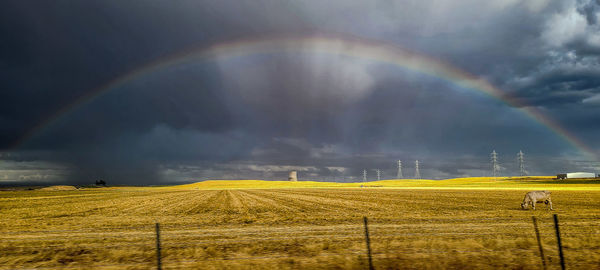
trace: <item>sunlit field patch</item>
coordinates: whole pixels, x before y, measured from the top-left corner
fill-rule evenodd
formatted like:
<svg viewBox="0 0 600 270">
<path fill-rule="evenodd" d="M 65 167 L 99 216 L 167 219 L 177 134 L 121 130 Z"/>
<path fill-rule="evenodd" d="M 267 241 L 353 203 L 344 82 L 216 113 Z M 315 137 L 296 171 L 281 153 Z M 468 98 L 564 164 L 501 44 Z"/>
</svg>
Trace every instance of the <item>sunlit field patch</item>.
<svg viewBox="0 0 600 270">
<path fill-rule="evenodd" d="M 351 183 L 329 182 L 302 181 L 298 182 L 282 181 L 244 180 L 217 180 L 207 181 L 184 185 L 173 186 L 168 188 L 177 189 L 199 189 L 203 190 L 218 189 L 262 189 L 285 188 L 398 188 L 407 189 L 411 188 L 422 189 L 514 189 L 522 190 L 537 189 L 566 190 L 600 190 L 600 179 L 557 180 L 553 177 L 545 176 L 537 176 L 533 177 L 512 177 L 502 178 L 482 177 L 460 178 L 444 180 L 408 179 L 391 180 Z"/>
</svg>

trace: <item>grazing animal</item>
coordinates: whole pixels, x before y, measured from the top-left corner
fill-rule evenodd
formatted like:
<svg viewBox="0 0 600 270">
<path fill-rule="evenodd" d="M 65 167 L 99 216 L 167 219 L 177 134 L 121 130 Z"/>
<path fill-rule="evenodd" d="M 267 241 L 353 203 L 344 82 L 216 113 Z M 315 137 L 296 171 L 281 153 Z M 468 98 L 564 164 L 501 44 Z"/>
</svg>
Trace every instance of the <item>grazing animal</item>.
<svg viewBox="0 0 600 270">
<path fill-rule="evenodd" d="M 530 206 L 531 204 L 534 211 L 535 209 L 536 202 L 542 202 L 550 206 L 550 210 L 553 210 L 552 206 L 551 197 L 551 192 L 549 191 L 531 191 L 526 194 L 521 205 L 522 209 L 528 209 L 529 204 Z"/>
</svg>

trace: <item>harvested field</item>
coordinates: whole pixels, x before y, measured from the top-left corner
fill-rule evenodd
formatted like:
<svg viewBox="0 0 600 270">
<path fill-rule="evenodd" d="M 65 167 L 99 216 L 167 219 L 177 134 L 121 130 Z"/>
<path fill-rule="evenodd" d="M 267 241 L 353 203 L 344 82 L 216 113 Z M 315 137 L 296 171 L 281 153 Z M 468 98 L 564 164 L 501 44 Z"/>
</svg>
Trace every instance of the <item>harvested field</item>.
<svg viewBox="0 0 600 270">
<path fill-rule="evenodd" d="M 229 269 L 282 268 L 334 268 L 365 269 L 367 261 L 362 216 L 368 216 L 375 269 L 457 269 L 466 268 L 477 269 L 500 268 L 523 269 L 541 269 L 541 261 L 531 219 L 532 214 L 538 217 L 545 254 L 551 269 L 558 268 L 558 256 L 552 214 L 559 214 L 567 268 L 591 269 L 600 267 L 600 190 L 557 190 L 552 193 L 555 211 L 548 211 L 542 203 L 536 211 L 522 211 L 519 206 L 524 194 L 523 190 L 338 188 L 198 190 L 189 187 L 183 188 L 113 188 L 70 191 L 9 191 L 0 193 L 0 251 L 0 269 L 58 267 L 117 269 L 146 269 L 156 265 L 155 222 L 161 223 L 162 261 L 164 269 L 183 268 Z"/>
</svg>

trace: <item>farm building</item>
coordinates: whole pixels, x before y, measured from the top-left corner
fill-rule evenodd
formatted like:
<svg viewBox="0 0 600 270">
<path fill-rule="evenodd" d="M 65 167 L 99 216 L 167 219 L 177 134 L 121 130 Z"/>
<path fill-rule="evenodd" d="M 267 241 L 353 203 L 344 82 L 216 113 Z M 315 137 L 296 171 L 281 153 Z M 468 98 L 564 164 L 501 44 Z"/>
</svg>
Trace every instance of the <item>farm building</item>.
<svg viewBox="0 0 600 270">
<path fill-rule="evenodd" d="M 583 172 L 573 172 L 571 173 L 566 173 L 566 179 L 573 178 L 595 178 L 596 176 L 596 174 L 595 173 Z M 565 174 L 562 174 L 563 178 Z"/>
</svg>

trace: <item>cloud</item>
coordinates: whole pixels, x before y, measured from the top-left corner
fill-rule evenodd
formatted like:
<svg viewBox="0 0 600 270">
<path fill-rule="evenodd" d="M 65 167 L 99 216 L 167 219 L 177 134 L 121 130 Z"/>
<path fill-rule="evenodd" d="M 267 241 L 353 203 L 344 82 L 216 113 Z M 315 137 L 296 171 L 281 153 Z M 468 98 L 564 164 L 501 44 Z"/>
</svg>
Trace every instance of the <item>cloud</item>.
<svg viewBox="0 0 600 270">
<path fill-rule="evenodd" d="M 325 105 L 336 107 L 348 105 L 366 96 L 372 89 L 374 82 L 368 70 L 369 66 L 366 62 L 353 58 L 342 56 L 308 53 L 283 53 L 265 57 L 249 57 L 231 60 L 217 58 L 225 86 L 230 91 L 234 92 L 245 105 L 256 107 L 271 107 L 276 106 L 279 111 L 284 114 L 289 111 L 296 114 L 298 110 L 310 112 Z"/>
<path fill-rule="evenodd" d="M 44 184 L 56 182 L 62 182 L 70 173 L 70 168 L 60 164 L 44 161 L 17 161 L 8 159 L 0 160 L 0 185 L 29 184 Z"/>
<path fill-rule="evenodd" d="M 569 1 L 565 9 L 553 14 L 546 22 L 544 31 L 542 37 L 548 45 L 556 49 L 574 48 L 578 54 L 597 55 L 600 48 L 600 25 L 597 24 L 598 11 L 600 11 L 600 4 L 596 1 L 592 0 L 590 1 Z"/>
<path fill-rule="evenodd" d="M 585 104 L 594 105 L 600 105 L 600 94 L 596 94 L 594 95 L 586 98 L 581 101 Z"/>
<path fill-rule="evenodd" d="M 578 1 L 578 4 L 577 11 L 586 17 L 587 22 L 589 25 L 593 25 L 597 24 L 598 20 L 597 18 L 600 11 L 600 1 L 594 0 L 590 0 L 592 1 Z"/>
<path fill-rule="evenodd" d="M 542 34 L 542 38 L 551 46 L 559 47 L 573 40 L 573 39 L 581 37 L 586 31 L 587 22 L 585 17 L 577 11 L 575 6 L 573 6 L 561 13 L 553 14 L 547 22 L 544 32 Z"/>
</svg>

